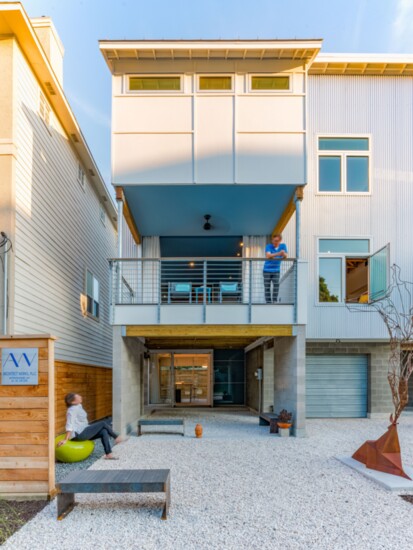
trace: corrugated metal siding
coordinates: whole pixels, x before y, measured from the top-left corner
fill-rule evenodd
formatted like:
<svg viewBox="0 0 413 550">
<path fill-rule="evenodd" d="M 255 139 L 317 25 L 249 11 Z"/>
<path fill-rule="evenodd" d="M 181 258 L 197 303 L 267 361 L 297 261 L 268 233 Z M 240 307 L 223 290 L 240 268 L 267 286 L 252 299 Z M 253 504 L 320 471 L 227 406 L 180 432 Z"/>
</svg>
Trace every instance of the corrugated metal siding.
<svg viewBox="0 0 413 550">
<path fill-rule="evenodd" d="M 38 115 L 39 85 L 19 49 L 16 59 L 15 86 L 16 138 L 18 150 L 16 169 L 16 239 L 14 246 L 16 257 L 14 316 L 16 333 L 52 333 L 58 337 L 56 344 L 56 357 L 61 360 L 108 366 L 112 365 L 112 330 L 109 324 L 109 269 L 107 259 L 114 256 L 116 248 L 116 235 L 114 227 L 107 218 L 105 227 L 100 219 L 100 201 L 88 181 L 83 190 L 77 180 L 78 163 L 76 155 L 56 117 L 52 116 L 53 124 L 49 130 Z M 80 295 L 85 292 L 85 268 L 90 269 L 99 280 L 101 313 L 99 322 L 82 316 L 80 306 Z"/>
<path fill-rule="evenodd" d="M 335 355 L 331 356 L 325 355 L 309 355 L 306 361 L 306 398 L 307 418 L 367 417 L 367 389 L 368 357 L 364 355 Z"/>
<path fill-rule="evenodd" d="M 371 236 L 373 252 L 387 243 L 391 242 L 391 261 L 401 266 L 403 279 L 413 281 L 413 233 L 412 229 L 413 195 L 413 77 L 351 76 L 309 76 L 308 99 L 308 182 L 302 207 L 302 257 L 309 261 L 309 310 L 307 338 L 312 339 L 332 338 L 361 340 L 387 338 L 383 324 L 377 316 L 367 313 L 356 313 L 348 311 L 345 306 L 316 305 L 318 286 L 316 236 Z M 317 133 L 348 134 L 370 134 L 372 139 L 371 169 L 372 177 L 372 196 L 347 196 L 317 195 Z M 294 229 L 291 222 L 285 232 L 285 241 L 293 239 Z"/>
</svg>

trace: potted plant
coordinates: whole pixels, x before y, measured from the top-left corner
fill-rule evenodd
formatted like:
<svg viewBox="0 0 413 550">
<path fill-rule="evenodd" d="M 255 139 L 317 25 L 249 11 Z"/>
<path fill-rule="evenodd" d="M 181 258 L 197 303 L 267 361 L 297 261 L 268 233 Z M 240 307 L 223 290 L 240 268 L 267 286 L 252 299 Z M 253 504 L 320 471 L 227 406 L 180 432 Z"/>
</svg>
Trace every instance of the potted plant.
<svg viewBox="0 0 413 550">
<path fill-rule="evenodd" d="M 292 413 L 288 412 L 286 409 L 282 409 L 278 415 L 278 417 L 277 424 L 280 429 L 287 429 L 291 428 L 292 422 Z"/>
</svg>

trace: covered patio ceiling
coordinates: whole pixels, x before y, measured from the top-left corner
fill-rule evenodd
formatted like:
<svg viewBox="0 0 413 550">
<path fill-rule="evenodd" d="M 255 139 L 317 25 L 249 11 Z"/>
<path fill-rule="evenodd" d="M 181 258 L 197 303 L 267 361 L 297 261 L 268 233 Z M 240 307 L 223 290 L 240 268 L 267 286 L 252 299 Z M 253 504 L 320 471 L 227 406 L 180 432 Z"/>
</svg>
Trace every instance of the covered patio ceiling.
<svg viewBox="0 0 413 550">
<path fill-rule="evenodd" d="M 146 185 L 141 186 L 128 186 L 123 189 L 130 213 L 141 236 L 179 236 L 204 237 L 254 235 L 267 235 L 271 233 L 290 207 L 293 196 L 296 189 L 295 185 Z M 212 228 L 207 232 L 203 227 L 207 213 L 210 217 Z"/>
</svg>

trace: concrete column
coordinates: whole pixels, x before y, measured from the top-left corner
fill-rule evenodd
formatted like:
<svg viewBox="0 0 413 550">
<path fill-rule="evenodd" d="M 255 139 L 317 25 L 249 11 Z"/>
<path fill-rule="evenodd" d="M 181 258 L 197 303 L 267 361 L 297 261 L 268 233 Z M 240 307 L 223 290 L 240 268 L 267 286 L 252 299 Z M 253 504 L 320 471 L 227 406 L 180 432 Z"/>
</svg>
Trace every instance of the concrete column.
<svg viewBox="0 0 413 550">
<path fill-rule="evenodd" d="M 143 414 L 143 386 L 144 346 L 137 338 L 125 337 L 122 336 L 122 327 L 116 325 L 113 329 L 113 422 L 114 430 L 122 434 L 128 433 L 136 430 L 136 425 L 138 418 Z"/>
<path fill-rule="evenodd" d="M 274 411 L 278 413 L 282 408 L 293 413 L 293 435 L 300 437 L 305 437 L 306 433 L 305 388 L 305 326 L 294 326 L 294 332 L 295 336 L 275 338 L 274 345 Z"/>
</svg>

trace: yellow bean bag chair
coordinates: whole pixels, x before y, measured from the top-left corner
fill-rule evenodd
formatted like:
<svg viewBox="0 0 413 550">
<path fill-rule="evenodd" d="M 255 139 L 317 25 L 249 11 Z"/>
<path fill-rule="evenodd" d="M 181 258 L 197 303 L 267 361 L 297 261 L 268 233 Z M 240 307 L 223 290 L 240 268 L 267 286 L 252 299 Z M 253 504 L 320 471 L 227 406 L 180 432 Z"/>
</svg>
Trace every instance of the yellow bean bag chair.
<svg viewBox="0 0 413 550">
<path fill-rule="evenodd" d="M 94 449 L 94 442 L 89 440 L 83 441 L 75 441 L 71 440 L 67 441 L 64 445 L 57 447 L 57 443 L 65 438 L 65 434 L 61 434 L 55 438 L 55 452 L 56 460 L 60 462 L 68 463 L 72 463 L 79 462 L 84 460 L 90 456 Z"/>
</svg>

